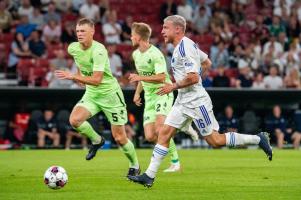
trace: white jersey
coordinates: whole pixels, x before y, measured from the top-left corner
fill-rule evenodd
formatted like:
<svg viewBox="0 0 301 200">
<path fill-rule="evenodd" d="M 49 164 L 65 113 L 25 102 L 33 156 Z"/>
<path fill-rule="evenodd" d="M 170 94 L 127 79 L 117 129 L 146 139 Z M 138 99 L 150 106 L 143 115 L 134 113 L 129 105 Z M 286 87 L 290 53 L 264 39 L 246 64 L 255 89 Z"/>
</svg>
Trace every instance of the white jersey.
<svg viewBox="0 0 301 200">
<path fill-rule="evenodd" d="M 184 79 L 187 75 L 187 73 L 194 72 L 200 74 L 202 70 L 201 67 L 201 62 L 204 62 L 208 57 L 208 55 L 201 51 L 195 43 L 190 39 L 184 36 L 179 43 L 175 48 L 172 56 L 171 65 L 172 70 L 174 78 L 178 82 Z M 201 105 L 207 105 L 212 107 L 211 101 L 209 96 L 205 89 L 204 89 L 202 85 L 202 80 L 200 76 L 199 83 L 180 89 L 178 89 L 178 95 L 176 101 L 176 103 L 182 104 L 186 107 L 193 108 L 198 107 Z"/>
</svg>

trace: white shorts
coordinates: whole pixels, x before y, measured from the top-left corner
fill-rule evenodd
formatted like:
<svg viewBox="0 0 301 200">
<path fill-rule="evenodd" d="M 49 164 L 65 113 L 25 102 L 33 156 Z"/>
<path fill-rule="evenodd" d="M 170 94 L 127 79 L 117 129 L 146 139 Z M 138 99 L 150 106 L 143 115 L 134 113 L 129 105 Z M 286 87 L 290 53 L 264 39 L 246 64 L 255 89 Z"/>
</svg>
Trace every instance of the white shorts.
<svg viewBox="0 0 301 200">
<path fill-rule="evenodd" d="M 181 104 L 174 104 L 166 119 L 164 124 L 166 124 L 173 127 L 178 129 L 182 129 L 186 127 L 192 123 L 192 121 L 194 122 L 199 131 L 199 132 L 202 136 L 206 136 L 210 135 L 213 131 L 213 130 L 218 131 L 219 129 L 219 125 L 214 115 L 212 108 L 212 106 L 209 106 L 201 105 L 198 107 L 194 108 L 190 108 L 186 107 Z M 210 107 L 210 109 L 206 108 Z"/>
</svg>

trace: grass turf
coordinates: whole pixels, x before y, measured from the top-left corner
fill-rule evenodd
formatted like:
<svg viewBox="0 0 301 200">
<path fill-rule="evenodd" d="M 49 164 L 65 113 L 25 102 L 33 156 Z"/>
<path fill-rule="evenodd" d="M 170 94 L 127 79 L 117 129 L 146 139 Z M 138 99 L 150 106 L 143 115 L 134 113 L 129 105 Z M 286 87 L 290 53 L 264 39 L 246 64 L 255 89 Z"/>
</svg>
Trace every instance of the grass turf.
<svg viewBox="0 0 301 200">
<path fill-rule="evenodd" d="M 66 151 L 62 150 L 29 150 L 25 151 L 0 151 L 0 200 L 19 199 L 32 199 L 36 200 L 59 199 L 82 199 L 119 199 L 165 199 L 195 199 L 215 200 L 220 199 L 257 199 L 273 199 L 301 199 L 301 152 L 292 150 L 276 150 L 273 162 L 269 162 L 263 152 L 259 150 L 179 150 L 182 166 L 182 172 L 170 174 L 162 173 L 163 169 L 169 166 L 169 158 L 165 159 L 153 187 L 149 189 L 127 181 L 125 177 L 128 165 L 126 159 L 119 150 L 99 151 L 97 157 L 90 161 L 83 160 L 87 151 L 77 150 Z M 61 165 L 67 170 L 69 181 L 65 188 L 58 190 L 48 189 L 43 182 L 44 171 L 51 165 Z M 143 170 L 148 166 L 152 150 L 138 150 L 138 154 Z"/>
</svg>

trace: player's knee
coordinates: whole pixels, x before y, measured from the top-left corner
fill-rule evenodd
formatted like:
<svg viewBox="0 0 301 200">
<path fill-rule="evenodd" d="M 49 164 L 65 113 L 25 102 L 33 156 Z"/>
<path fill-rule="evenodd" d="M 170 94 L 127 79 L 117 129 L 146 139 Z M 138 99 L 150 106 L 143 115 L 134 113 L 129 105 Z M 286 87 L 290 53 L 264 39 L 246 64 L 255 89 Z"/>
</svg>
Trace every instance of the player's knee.
<svg viewBox="0 0 301 200">
<path fill-rule="evenodd" d="M 146 134 L 145 137 L 146 141 L 151 142 L 156 142 L 157 138 L 157 136 L 153 134 Z"/>
<path fill-rule="evenodd" d="M 82 120 L 76 117 L 70 117 L 69 121 L 71 126 L 75 128 L 79 127 L 83 122 Z"/>
</svg>

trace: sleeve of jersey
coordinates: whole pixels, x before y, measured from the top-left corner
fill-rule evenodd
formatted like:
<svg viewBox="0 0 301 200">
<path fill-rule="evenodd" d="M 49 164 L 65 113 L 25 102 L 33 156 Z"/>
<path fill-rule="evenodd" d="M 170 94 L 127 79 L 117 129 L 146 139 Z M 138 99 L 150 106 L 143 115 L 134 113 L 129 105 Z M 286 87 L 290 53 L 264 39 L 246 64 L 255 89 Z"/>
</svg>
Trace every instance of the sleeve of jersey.
<svg viewBox="0 0 301 200">
<path fill-rule="evenodd" d="M 164 57 L 162 53 L 160 52 L 159 52 L 155 54 L 154 57 L 154 62 L 155 74 L 165 73 L 166 71 L 166 62 Z"/>
<path fill-rule="evenodd" d="M 107 62 L 107 52 L 102 49 L 103 48 L 97 47 L 99 48 L 94 49 L 92 56 L 93 60 L 93 71 L 104 71 L 105 65 L 106 60 Z"/>
<path fill-rule="evenodd" d="M 68 47 L 67 51 L 69 55 L 74 56 L 74 46 L 72 42 Z"/>
<path fill-rule="evenodd" d="M 198 73 L 199 71 L 200 65 L 199 67 L 198 54 L 197 49 L 192 45 L 189 45 L 185 46 L 180 47 L 179 51 L 183 59 L 183 63 L 185 70 L 186 73 L 190 73 L 193 72 Z"/>
<path fill-rule="evenodd" d="M 207 60 L 208 56 L 208 55 L 198 48 L 199 53 L 200 57 L 200 62 L 202 63 Z"/>
</svg>

